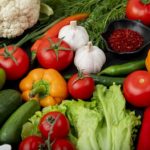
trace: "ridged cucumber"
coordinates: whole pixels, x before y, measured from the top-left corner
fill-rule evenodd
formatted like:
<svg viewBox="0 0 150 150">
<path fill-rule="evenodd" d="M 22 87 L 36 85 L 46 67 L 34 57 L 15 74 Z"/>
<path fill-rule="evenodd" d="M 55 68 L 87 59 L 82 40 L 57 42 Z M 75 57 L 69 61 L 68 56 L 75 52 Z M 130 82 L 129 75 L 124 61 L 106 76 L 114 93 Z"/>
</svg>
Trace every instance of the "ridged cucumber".
<svg viewBox="0 0 150 150">
<path fill-rule="evenodd" d="M 0 143 L 3 144 L 1 143 L 13 144 L 17 143 L 21 141 L 21 135 L 22 125 L 26 122 L 27 122 L 30 117 L 37 111 L 40 110 L 40 106 L 38 102 L 34 100 L 31 100 L 27 102 L 22 105 L 11 115 L 2 127 L 0 131 Z"/>
<path fill-rule="evenodd" d="M 8 89 L 0 91 L 0 126 L 4 123 L 13 112 L 20 106 L 22 101 L 21 99 L 21 95 L 18 91 L 11 89 Z"/>
</svg>

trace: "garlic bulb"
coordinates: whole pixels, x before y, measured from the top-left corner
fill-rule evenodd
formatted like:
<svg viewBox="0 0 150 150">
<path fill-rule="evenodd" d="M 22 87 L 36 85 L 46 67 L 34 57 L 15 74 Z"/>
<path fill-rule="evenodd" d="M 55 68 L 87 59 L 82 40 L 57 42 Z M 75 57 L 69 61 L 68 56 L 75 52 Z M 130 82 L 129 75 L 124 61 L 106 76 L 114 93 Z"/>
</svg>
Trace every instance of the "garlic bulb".
<svg viewBox="0 0 150 150">
<path fill-rule="evenodd" d="M 59 38 L 63 38 L 63 40 L 69 44 L 73 50 L 75 50 L 87 44 L 89 40 L 89 36 L 85 28 L 81 26 L 77 26 L 77 21 L 72 21 L 71 20 L 70 25 L 67 25 L 60 29 L 58 36 Z"/>
<path fill-rule="evenodd" d="M 97 73 L 99 72 L 106 61 L 106 57 L 104 53 L 99 47 L 95 46 L 92 45 L 92 42 L 88 42 L 88 44 L 87 45 L 82 47 L 77 50 L 75 55 L 74 62 L 74 63 L 78 70 L 83 72 L 86 73 Z"/>
</svg>

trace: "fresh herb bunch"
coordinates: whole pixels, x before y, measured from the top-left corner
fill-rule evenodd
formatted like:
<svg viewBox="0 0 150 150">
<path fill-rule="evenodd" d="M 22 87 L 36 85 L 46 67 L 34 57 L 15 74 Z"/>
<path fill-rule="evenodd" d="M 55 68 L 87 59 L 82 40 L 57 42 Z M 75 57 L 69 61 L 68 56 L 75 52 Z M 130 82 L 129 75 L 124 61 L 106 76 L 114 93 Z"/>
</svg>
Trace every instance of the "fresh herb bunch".
<svg viewBox="0 0 150 150">
<path fill-rule="evenodd" d="M 125 17 L 125 9 L 127 0 L 61 0 L 64 2 L 64 6 L 66 6 L 64 9 L 66 15 L 69 14 L 73 14 L 81 12 L 86 12 L 90 13 L 90 14 L 89 18 L 85 21 L 81 23 L 87 30 L 89 34 L 90 38 L 90 40 L 92 40 L 94 44 L 102 48 L 104 48 L 104 43 L 102 38 L 101 35 L 104 31 L 109 22 L 115 20 L 120 19 Z"/>
</svg>

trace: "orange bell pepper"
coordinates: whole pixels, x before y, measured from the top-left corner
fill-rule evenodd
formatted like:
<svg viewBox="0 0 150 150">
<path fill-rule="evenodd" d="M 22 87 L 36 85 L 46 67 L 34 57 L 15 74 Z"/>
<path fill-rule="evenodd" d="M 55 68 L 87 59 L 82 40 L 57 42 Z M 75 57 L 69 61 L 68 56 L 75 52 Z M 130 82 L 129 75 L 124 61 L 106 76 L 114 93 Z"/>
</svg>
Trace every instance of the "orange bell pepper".
<svg viewBox="0 0 150 150">
<path fill-rule="evenodd" d="M 150 50 L 149 50 L 145 60 L 145 63 L 147 71 L 150 72 Z"/>
<path fill-rule="evenodd" d="M 65 80 L 58 71 L 57 71 L 53 69 L 46 69 L 38 68 L 31 71 L 24 79 L 22 79 L 19 85 L 19 87 L 22 92 L 22 96 L 23 100 L 28 101 L 32 99 L 39 101 L 40 105 L 43 107 L 50 106 L 54 105 L 59 104 L 66 98 L 67 98 L 68 93 L 67 88 L 67 84 Z"/>
</svg>

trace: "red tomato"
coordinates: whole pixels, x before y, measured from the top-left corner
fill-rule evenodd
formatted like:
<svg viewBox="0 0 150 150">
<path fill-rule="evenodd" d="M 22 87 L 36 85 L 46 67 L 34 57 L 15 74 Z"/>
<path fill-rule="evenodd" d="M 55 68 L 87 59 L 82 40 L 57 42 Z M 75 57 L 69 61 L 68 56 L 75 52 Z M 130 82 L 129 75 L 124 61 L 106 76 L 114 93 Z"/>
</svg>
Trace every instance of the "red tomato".
<svg viewBox="0 0 150 150">
<path fill-rule="evenodd" d="M 42 42 L 39 47 L 37 53 L 37 57 L 38 61 L 42 67 L 47 68 L 53 68 L 60 71 L 66 68 L 72 63 L 74 55 L 74 53 L 72 49 L 70 47 L 66 42 L 62 41 L 60 42 L 60 40 L 61 39 L 56 38 L 52 38 L 50 39 L 43 39 Z M 63 50 L 63 49 L 67 49 L 68 50 Z M 59 41 L 60 43 L 59 45 Z"/>
<path fill-rule="evenodd" d="M 44 144 L 44 142 L 42 138 L 38 136 L 32 135 L 34 136 L 30 136 L 26 138 L 21 142 L 19 146 L 19 150 L 38 150 L 39 147 L 43 144 Z"/>
<path fill-rule="evenodd" d="M 146 71 L 143 71 L 139 70 L 141 71 L 136 71 L 128 75 L 124 81 L 123 86 L 123 92 L 126 100 L 130 103 L 135 106 L 141 107 L 148 106 L 150 105 L 150 73 Z"/>
<path fill-rule="evenodd" d="M 71 96 L 76 99 L 82 99 L 84 100 L 90 98 L 92 96 L 95 86 L 93 78 L 85 74 L 83 74 L 83 77 L 79 78 L 78 74 L 75 74 L 69 79 L 68 84 L 68 89 Z"/>
<path fill-rule="evenodd" d="M 69 122 L 65 115 L 59 112 L 50 112 L 46 114 L 41 118 L 39 125 L 39 129 L 43 136 L 43 137 L 48 138 L 48 134 L 50 134 L 50 137 L 51 141 L 52 141 L 59 138 L 63 138 L 67 137 L 68 134 L 70 130 L 70 127 Z"/>
<path fill-rule="evenodd" d="M 2 48 L 0 50 L 0 67 L 4 69 L 6 73 L 7 79 L 10 80 L 15 80 L 21 78 L 27 71 L 29 67 L 29 58 L 26 52 L 24 52 L 21 48 L 17 47 L 15 49 L 15 46 L 6 46 L 8 47 Z"/>
<path fill-rule="evenodd" d="M 75 150 L 75 146 L 68 140 L 64 139 L 57 139 L 52 145 L 52 150 Z"/>
<path fill-rule="evenodd" d="M 147 25 L 150 25 L 150 18 L 149 20 L 150 16 L 150 4 L 145 4 L 141 2 L 143 1 L 139 0 L 128 0 L 127 6 L 126 9 L 126 15 L 128 19 L 135 20 L 139 20 L 143 23 Z"/>
</svg>

